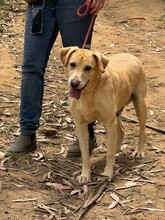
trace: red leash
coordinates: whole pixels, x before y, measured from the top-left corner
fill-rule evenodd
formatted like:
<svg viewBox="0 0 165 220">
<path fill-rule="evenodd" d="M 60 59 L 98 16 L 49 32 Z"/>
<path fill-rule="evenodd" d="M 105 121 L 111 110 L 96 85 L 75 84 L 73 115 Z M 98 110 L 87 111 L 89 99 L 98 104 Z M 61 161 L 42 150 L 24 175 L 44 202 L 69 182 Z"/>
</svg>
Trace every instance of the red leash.
<svg viewBox="0 0 165 220">
<path fill-rule="evenodd" d="M 82 17 L 86 15 L 87 15 L 88 11 L 89 13 L 90 8 L 91 0 L 86 0 L 86 3 L 85 3 L 78 8 L 77 13 L 78 16 Z M 85 48 L 87 41 L 89 37 L 89 35 L 91 31 L 95 18 L 95 14 L 92 14 L 92 18 L 89 26 L 88 29 L 84 42 L 82 48 Z M 82 14 L 81 12 L 82 8 L 83 10 L 85 7 L 85 10 Z"/>
</svg>

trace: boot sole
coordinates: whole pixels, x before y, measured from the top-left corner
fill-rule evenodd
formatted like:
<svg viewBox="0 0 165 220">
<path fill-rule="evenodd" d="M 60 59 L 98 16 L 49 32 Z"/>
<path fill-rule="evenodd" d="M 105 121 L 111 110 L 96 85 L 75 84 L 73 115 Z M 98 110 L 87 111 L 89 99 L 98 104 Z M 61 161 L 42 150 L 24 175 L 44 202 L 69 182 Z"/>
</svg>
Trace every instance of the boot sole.
<svg viewBox="0 0 165 220">
<path fill-rule="evenodd" d="M 68 152 L 66 156 L 68 158 L 76 157 L 80 157 L 81 156 L 81 152 L 75 152 L 71 153 L 73 152 Z M 97 148 L 97 142 L 90 148 L 89 155 L 91 155 L 93 150 L 96 148 Z"/>
<path fill-rule="evenodd" d="M 5 157 L 15 157 L 23 155 L 36 151 L 37 147 L 36 143 L 35 145 L 31 146 L 29 150 L 22 152 L 5 152 Z"/>
</svg>

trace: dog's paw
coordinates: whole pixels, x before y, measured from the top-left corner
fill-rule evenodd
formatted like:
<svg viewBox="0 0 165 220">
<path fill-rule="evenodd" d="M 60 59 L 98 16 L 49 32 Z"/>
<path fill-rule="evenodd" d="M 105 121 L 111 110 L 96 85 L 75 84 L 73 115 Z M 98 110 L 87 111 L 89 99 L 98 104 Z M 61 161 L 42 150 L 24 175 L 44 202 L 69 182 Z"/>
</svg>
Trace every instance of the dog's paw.
<svg viewBox="0 0 165 220">
<path fill-rule="evenodd" d="M 98 179 L 99 181 L 104 180 L 106 180 L 110 182 L 112 180 L 113 176 L 113 170 L 108 172 L 105 171 L 102 173 L 100 177 L 98 177 Z"/>
<path fill-rule="evenodd" d="M 137 150 L 136 150 L 132 153 L 132 157 L 135 158 L 141 159 L 145 157 L 144 151 L 140 151 L 140 152 Z"/>
<path fill-rule="evenodd" d="M 87 176 L 81 175 L 77 177 L 77 181 L 80 183 L 87 183 L 91 181 L 91 179 L 90 175 L 85 175 Z"/>
</svg>

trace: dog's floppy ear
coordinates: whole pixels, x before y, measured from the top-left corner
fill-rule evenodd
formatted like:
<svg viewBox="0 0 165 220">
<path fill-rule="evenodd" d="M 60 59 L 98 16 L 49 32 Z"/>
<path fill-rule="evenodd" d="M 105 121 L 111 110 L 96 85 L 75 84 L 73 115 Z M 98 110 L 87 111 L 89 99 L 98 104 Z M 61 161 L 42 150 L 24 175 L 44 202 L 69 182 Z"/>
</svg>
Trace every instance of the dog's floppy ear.
<svg viewBox="0 0 165 220">
<path fill-rule="evenodd" d="M 76 46 L 72 47 L 65 47 L 60 50 L 60 57 L 63 64 L 65 67 L 67 65 L 70 57 L 72 53 L 76 51 L 78 48 L 79 47 Z"/>
<path fill-rule="evenodd" d="M 104 71 L 109 61 L 109 59 L 105 56 L 98 52 L 94 52 L 93 55 L 96 60 L 96 61 L 101 72 L 105 72 Z"/>
</svg>

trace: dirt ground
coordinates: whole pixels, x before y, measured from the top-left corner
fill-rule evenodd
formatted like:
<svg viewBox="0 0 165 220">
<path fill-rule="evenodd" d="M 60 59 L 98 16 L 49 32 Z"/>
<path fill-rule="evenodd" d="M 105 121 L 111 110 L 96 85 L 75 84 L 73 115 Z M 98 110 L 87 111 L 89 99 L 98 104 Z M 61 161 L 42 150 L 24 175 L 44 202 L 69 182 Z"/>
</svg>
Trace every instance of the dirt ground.
<svg viewBox="0 0 165 220">
<path fill-rule="evenodd" d="M 115 175 L 112 182 L 98 182 L 96 177 L 103 169 L 105 163 L 106 141 L 104 129 L 100 124 L 96 124 L 95 130 L 98 142 L 98 147 L 91 156 L 93 182 L 86 185 L 79 185 L 76 181 L 76 176 L 81 168 L 81 158 L 69 159 L 65 157 L 67 149 L 73 142 L 75 135 L 74 124 L 68 110 L 67 85 L 67 80 L 62 68 L 59 58 L 59 50 L 61 46 L 60 35 L 56 42 L 50 57 L 50 61 L 45 76 L 45 91 L 41 124 L 37 134 L 38 140 L 38 149 L 36 153 L 13 159 L 9 158 L 1 159 L 0 163 L 0 220 L 26 220 L 59 219 L 122 220 L 141 220 L 145 219 L 153 220 L 158 219 L 163 220 L 165 213 L 165 160 L 164 156 L 165 152 L 165 40 L 165 0 L 107 0 L 104 8 L 98 16 L 94 29 L 92 49 L 109 55 L 121 52 L 129 52 L 139 57 L 143 64 L 147 78 L 147 94 L 146 101 L 148 109 L 148 115 L 146 131 L 147 136 L 146 151 L 146 157 L 140 161 L 131 158 L 131 151 L 135 148 L 138 138 L 138 125 L 135 113 L 132 105 L 128 105 L 123 112 L 123 122 L 125 129 L 125 137 L 121 152 L 116 157 Z M 19 98 L 24 27 L 25 15 L 25 4 L 13 0 L 11 4 L 0 8 L 8 15 L 2 23 L 4 30 L 0 35 L 0 151 L 4 152 L 19 134 Z"/>
</svg>

